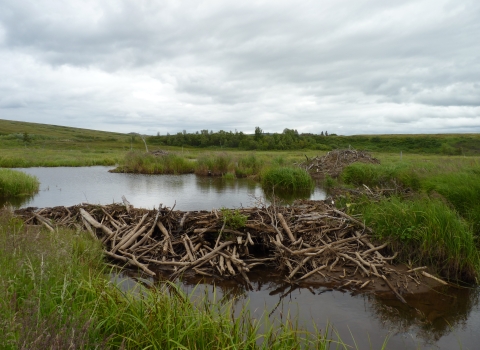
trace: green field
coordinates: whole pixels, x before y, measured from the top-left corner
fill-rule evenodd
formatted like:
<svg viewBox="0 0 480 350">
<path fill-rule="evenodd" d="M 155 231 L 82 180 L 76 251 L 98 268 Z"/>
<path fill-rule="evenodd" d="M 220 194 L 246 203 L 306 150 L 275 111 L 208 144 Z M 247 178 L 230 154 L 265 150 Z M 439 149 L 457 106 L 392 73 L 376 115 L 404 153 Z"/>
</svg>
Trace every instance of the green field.
<svg viewBox="0 0 480 350">
<path fill-rule="evenodd" d="M 289 161 L 301 159 L 306 153 L 309 157 L 322 154 L 332 149 L 351 148 L 366 150 L 376 153 L 395 153 L 407 156 L 415 154 L 446 155 L 480 155 L 480 134 L 398 135 L 360 135 L 350 136 L 299 134 L 294 130 L 285 129 L 283 133 L 263 134 L 246 134 L 239 132 L 210 132 L 203 130 L 197 133 L 178 133 L 174 135 L 149 136 L 145 137 L 149 150 L 161 149 L 180 152 L 187 158 L 196 159 L 202 153 L 232 151 L 247 155 L 253 151 L 260 156 L 265 155 L 270 158 L 280 154 Z M 127 151 L 136 150 L 141 151 L 145 150 L 145 145 L 139 135 L 108 132 L 60 126 L 4 120 L 0 120 L 0 167 L 115 165 L 123 160 Z"/>
</svg>

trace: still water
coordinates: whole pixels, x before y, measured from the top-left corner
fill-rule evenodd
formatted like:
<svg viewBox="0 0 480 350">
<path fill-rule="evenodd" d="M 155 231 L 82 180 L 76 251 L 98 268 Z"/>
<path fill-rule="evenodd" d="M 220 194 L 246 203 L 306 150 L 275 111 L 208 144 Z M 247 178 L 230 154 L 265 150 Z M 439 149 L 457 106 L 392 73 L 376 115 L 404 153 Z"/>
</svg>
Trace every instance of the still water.
<svg viewBox="0 0 480 350">
<path fill-rule="evenodd" d="M 207 210 L 224 207 L 231 208 L 254 206 L 256 198 L 262 198 L 264 193 L 259 183 L 248 179 L 227 180 L 217 177 L 198 177 L 194 174 L 182 175 L 152 175 L 113 173 L 107 171 L 113 167 L 97 166 L 93 167 L 23 168 L 16 169 L 35 176 L 40 180 L 40 191 L 34 197 L 11 203 L 17 207 L 35 207 L 72 206 L 80 203 L 101 204 L 108 204 L 122 202 L 122 194 L 135 207 L 151 208 L 156 207 L 161 203 L 165 206 L 170 207 L 174 205 L 176 210 Z M 325 199 L 325 193 L 322 189 L 317 187 L 311 192 L 301 194 L 300 198 Z"/>
<path fill-rule="evenodd" d="M 280 275 L 271 270 L 252 271 L 250 278 L 255 289 L 248 290 L 234 280 L 216 281 L 186 276 L 181 282 L 182 288 L 188 292 L 203 294 L 206 289 L 211 294 L 215 283 L 217 296 L 235 300 L 239 308 L 246 306 L 257 319 L 267 314 L 284 320 L 289 314 L 298 318 L 301 327 L 313 330 L 314 326 L 324 331 L 330 324 L 345 343 L 359 349 L 379 349 L 388 338 L 386 349 L 480 349 L 480 321 L 479 288 L 445 288 L 418 295 L 404 296 L 409 305 L 404 305 L 390 295 L 356 294 L 349 290 L 336 290 L 327 285 L 313 285 L 293 286 L 285 283 Z M 93 204 L 108 204 L 121 201 L 122 194 L 136 207 L 153 208 L 160 204 L 180 210 L 207 210 L 224 207 L 232 208 L 254 206 L 257 198 L 266 196 L 258 183 L 246 179 L 232 180 L 191 175 L 145 175 L 108 173 L 109 167 L 66 168 L 35 168 L 17 169 L 38 177 L 41 184 L 39 193 L 30 198 L 10 203 L 16 207 L 38 207 L 69 206 L 85 202 Z M 132 288 L 138 283 L 157 284 L 162 282 L 161 278 L 154 280 L 128 270 L 117 274 L 113 278 L 122 281 L 123 288 Z M 302 194 L 301 198 L 324 199 L 326 194 L 319 187 L 310 193 Z"/>
<path fill-rule="evenodd" d="M 179 283 L 181 288 L 195 298 L 203 298 L 206 292 L 210 297 L 214 294 L 217 301 L 223 298 L 234 301 L 237 310 L 247 308 L 253 317 L 260 320 L 269 314 L 271 320 L 285 320 L 290 316 L 298 321 L 301 328 L 313 331 L 329 329 L 333 340 L 337 333 L 343 342 L 353 349 L 380 349 L 386 341 L 386 349 L 400 350 L 408 349 L 479 349 L 480 335 L 480 307 L 479 303 L 480 289 L 445 287 L 425 293 L 414 295 L 404 295 L 408 305 L 404 305 L 389 293 L 381 295 L 359 294 L 347 289 L 337 290 L 330 285 L 292 285 L 285 282 L 281 274 L 270 269 L 257 269 L 248 274 L 254 290 L 249 290 L 235 280 L 226 280 L 222 281 L 186 275 Z M 161 285 L 168 275 L 158 269 L 156 278 L 142 276 L 131 270 L 125 270 L 111 277 L 125 290 L 134 288 L 138 283 L 146 285 Z M 338 348 L 333 344 L 332 349 Z"/>
</svg>

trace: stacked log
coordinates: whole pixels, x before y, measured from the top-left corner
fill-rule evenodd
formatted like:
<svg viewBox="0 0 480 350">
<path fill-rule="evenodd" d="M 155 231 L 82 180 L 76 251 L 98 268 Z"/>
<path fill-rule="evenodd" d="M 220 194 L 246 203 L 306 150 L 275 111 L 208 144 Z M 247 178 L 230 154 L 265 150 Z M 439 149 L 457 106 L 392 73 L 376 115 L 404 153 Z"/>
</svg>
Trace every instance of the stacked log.
<svg viewBox="0 0 480 350">
<path fill-rule="evenodd" d="M 390 264 L 396 255 L 386 256 L 384 252 L 387 244 L 376 245 L 370 240 L 372 231 L 361 222 L 323 201 L 304 201 L 288 207 L 270 205 L 238 209 L 235 214 L 247 217 L 243 227 L 232 228 L 221 211 L 178 211 L 160 205 L 158 209 L 151 210 L 133 207 L 125 199 L 123 204 L 101 205 L 82 204 L 70 207 L 45 208 L 38 211 L 31 208 L 18 210 L 16 214 L 22 216 L 27 223 L 47 226 L 51 230 L 61 226 L 87 230 L 96 239 L 101 241 L 106 256 L 121 263 L 137 267 L 153 277 L 157 268 L 170 270 L 172 278 L 191 273 L 219 278 L 239 278 L 250 287 L 248 272 L 258 266 L 268 266 L 284 271 L 285 279 L 292 283 L 298 283 L 314 276 L 328 280 L 335 280 L 343 286 L 355 286 L 360 290 L 376 280 L 385 281 L 399 298 L 403 299 L 389 281 L 389 276 L 393 271 Z"/>
</svg>

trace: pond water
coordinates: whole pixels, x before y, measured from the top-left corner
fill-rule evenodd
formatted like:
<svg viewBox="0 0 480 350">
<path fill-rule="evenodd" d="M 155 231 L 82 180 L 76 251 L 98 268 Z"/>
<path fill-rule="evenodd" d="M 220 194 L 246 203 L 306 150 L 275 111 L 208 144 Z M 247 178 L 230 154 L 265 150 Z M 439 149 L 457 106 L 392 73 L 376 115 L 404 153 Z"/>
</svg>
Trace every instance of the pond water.
<svg viewBox="0 0 480 350">
<path fill-rule="evenodd" d="M 246 307 L 254 318 L 260 319 L 269 314 L 271 320 L 284 320 L 290 315 L 299 321 L 299 326 L 312 331 L 329 329 L 339 335 L 343 342 L 355 349 L 380 349 L 386 340 L 386 349 L 478 349 L 480 325 L 480 307 L 479 302 L 480 288 L 468 288 L 444 287 L 421 294 L 404 296 L 409 305 L 404 305 L 388 292 L 382 295 L 366 294 L 358 294 L 347 289 L 336 290 L 330 285 L 292 285 L 285 282 L 280 274 L 270 269 L 257 269 L 249 273 L 249 278 L 253 286 L 253 290 L 249 290 L 235 280 L 215 280 L 203 277 L 186 276 L 179 282 L 182 289 L 195 297 L 203 298 L 206 291 L 210 297 L 215 294 L 217 301 L 223 297 L 227 300 L 234 300 L 237 311 Z M 159 269 L 155 279 L 130 270 L 124 270 L 111 276 L 125 290 L 132 289 L 139 283 L 146 285 L 162 284 L 169 276 Z"/>
<path fill-rule="evenodd" d="M 478 349 L 480 341 L 480 320 L 479 289 L 449 287 L 414 296 L 405 295 L 408 305 L 403 305 L 391 295 L 355 294 L 348 290 L 334 290 L 330 285 L 309 285 L 293 286 L 285 283 L 275 270 L 253 270 L 249 276 L 254 289 L 248 290 L 234 280 L 218 281 L 186 276 L 180 283 L 184 291 L 202 294 L 206 290 L 211 293 L 215 283 L 217 296 L 234 299 L 239 308 L 247 305 L 253 316 L 259 318 L 271 313 L 273 317 L 285 319 L 288 314 L 297 317 L 301 326 L 313 330 L 313 323 L 318 329 L 325 330 L 329 323 L 346 343 L 359 349 L 379 349 L 388 337 L 387 349 Z M 122 194 L 136 207 L 153 208 L 161 204 L 181 210 L 207 210 L 224 207 L 232 208 L 253 206 L 256 198 L 266 196 L 258 183 L 247 179 L 229 180 L 191 175 L 145 175 L 108 173 L 109 167 L 76 168 L 35 168 L 17 169 L 36 176 L 41 183 L 39 193 L 30 198 L 10 203 L 16 207 L 36 207 L 69 206 L 85 202 L 96 204 L 108 204 L 121 201 Z M 159 271 L 157 280 L 138 275 L 135 271 L 125 270 L 111 278 L 121 281 L 123 288 L 133 288 L 137 283 L 158 284 L 168 277 Z M 325 193 L 320 187 L 311 192 L 302 194 L 302 198 L 325 199 Z"/>
<path fill-rule="evenodd" d="M 153 175 L 112 173 L 108 172 L 112 167 L 97 166 L 93 167 L 23 168 L 16 169 L 35 176 L 40 180 L 40 191 L 32 197 L 9 202 L 16 207 L 35 207 L 72 206 L 80 203 L 101 204 L 108 204 L 122 202 L 122 194 L 135 207 L 151 208 L 156 207 L 161 203 L 169 208 L 175 205 L 175 209 L 182 210 L 209 210 L 222 207 L 233 208 L 254 206 L 255 199 L 264 197 L 264 192 L 258 182 L 247 179 L 228 180 L 217 177 L 199 177 L 193 174 L 183 175 Z M 315 199 L 325 199 L 325 192 L 317 186 L 313 191 L 301 193 L 296 197 Z M 288 200 L 294 199 L 286 193 L 276 193 Z"/>
</svg>

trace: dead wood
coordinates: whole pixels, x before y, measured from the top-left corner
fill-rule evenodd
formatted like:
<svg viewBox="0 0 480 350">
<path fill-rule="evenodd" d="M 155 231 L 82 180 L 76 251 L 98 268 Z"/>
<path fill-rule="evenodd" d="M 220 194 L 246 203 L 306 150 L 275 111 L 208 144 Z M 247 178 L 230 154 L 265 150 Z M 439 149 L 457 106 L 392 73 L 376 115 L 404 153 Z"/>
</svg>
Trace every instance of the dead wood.
<svg viewBox="0 0 480 350">
<path fill-rule="evenodd" d="M 85 204 L 68 207 L 45 208 L 40 211 L 24 209 L 16 211 L 26 222 L 48 226 L 51 231 L 58 226 L 77 228 L 82 227 L 103 244 L 106 256 L 120 262 L 130 264 L 153 276 L 155 272 L 153 267 L 171 270 L 173 279 L 189 271 L 200 275 L 219 278 L 241 278 L 251 288 L 248 273 L 251 269 L 267 266 L 283 271 L 285 278 L 296 283 L 302 283 L 309 278 L 322 278 L 326 281 L 339 280 L 344 287 L 360 289 L 365 288 L 376 279 L 384 280 L 390 274 L 389 265 L 396 256 L 385 257 L 386 243 L 380 245 L 372 243 L 367 232 L 372 232 L 363 223 L 324 201 L 301 201 L 287 208 L 274 205 L 267 206 L 260 203 L 259 207 L 239 209 L 242 215 L 248 216 L 244 227 L 236 228 L 229 227 L 217 210 L 184 212 L 160 206 L 157 211 L 135 208 L 123 197 L 123 203 L 102 206 Z M 418 281 L 408 274 L 418 271 L 413 269 L 405 275 Z M 368 281 L 362 280 L 360 275 L 368 277 Z M 343 277 L 337 274 L 343 270 Z"/>
</svg>

